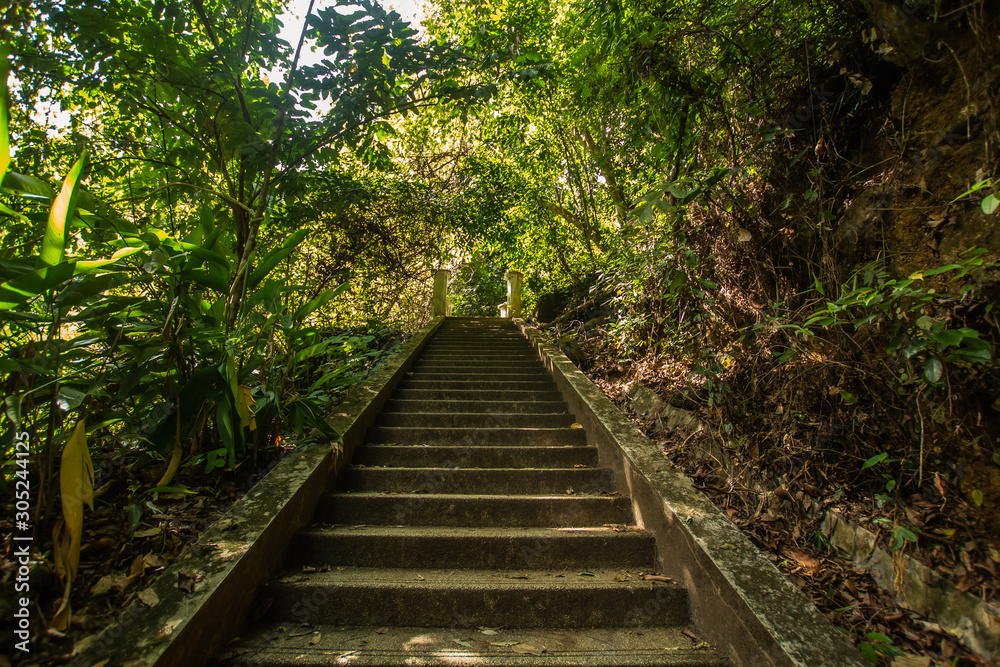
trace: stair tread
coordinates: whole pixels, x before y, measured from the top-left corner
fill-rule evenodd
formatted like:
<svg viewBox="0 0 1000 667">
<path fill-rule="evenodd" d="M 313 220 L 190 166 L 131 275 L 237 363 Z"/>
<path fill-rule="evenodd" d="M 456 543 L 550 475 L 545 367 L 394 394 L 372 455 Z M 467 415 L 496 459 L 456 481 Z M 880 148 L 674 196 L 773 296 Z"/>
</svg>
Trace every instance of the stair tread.
<svg viewBox="0 0 1000 667">
<path fill-rule="evenodd" d="M 567 501 L 587 499 L 598 499 L 621 500 L 625 498 L 621 495 L 603 492 L 586 493 L 576 492 L 572 494 L 511 494 L 507 493 L 495 494 L 436 493 L 407 492 L 354 491 L 349 490 L 341 492 L 332 492 L 325 495 L 329 497 L 333 497 L 349 495 L 355 497 L 374 497 L 394 496 L 411 497 L 422 499 L 460 500 L 465 502 L 474 501 L 506 500 L 527 501 L 549 501 L 554 500 Z"/>
<path fill-rule="evenodd" d="M 261 627 L 228 649 L 234 664 L 311 665 L 345 664 L 358 665 L 447 665 L 461 667 L 500 665 L 522 665 L 536 667 L 586 667 L 600 665 L 611 667 L 638 665 L 667 667 L 680 666 L 720 667 L 730 664 L 715 651 L 685 633 L 686 628 L 665 627 L 576 629 L 564 629 L 377 627 L 350 627 L 323 625 L 303 627 L 276 623 Z"/>
<path fill-rule="evenodd" d="M 585 539 L 595 537 L 609 537 L 626 540 L 653 540 L 652 534 L 635 526 L 627 526 L 623 524 L 566 529 L 546 527 L 463 527 L 441 526 L 387 526 L 364 524 L 353 525 L 336 524 L 332 525 L 318 525 L 300 531 L 304 534 L 328 533 L 340 535 L 380 535 L 393 536 L 402 539 L 410 537 L 458 537 L 474 539 L 504 538 L 553 539 Z"/>
<path fill-rule="evenodd" d="M 603 569 L 588 570 L 585 574 L 576 571 L 527 569 L 501 570 L 397 568 L 348 566 L 340 568 L 333 562 L 330 571 L 304 574 L 301 568 L 288 570 L 270 584 L 282 586 L 327 586 L 348 585 L 373 588 L 396 587 L 431 589 L 450 589 L 467 588 L 496 590 L 569 589 L 637 589 L 646 590 L 660 588 L 684 589 L 678 583 L 641 579 L 639 569 L 630 571 Z"/>
</svg>

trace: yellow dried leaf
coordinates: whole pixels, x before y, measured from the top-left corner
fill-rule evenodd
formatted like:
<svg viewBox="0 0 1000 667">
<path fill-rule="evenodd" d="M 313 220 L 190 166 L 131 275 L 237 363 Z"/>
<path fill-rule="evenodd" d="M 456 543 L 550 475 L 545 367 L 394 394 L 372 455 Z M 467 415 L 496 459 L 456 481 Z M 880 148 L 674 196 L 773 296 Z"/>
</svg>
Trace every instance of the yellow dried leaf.
<svg viewBox="0 0 1000 667">
<path fill-rule="evenodd" d="M 57 612 L 50 622 L 51 628 L 64 631 L 69 625 L 72 613 L 69 601 L 72 582 L 77 572 L 82 541 L 83 507 L 84 502 L 93 510 L 93 493 L 94 471 L 86 443 L 85 421 L 79 420 L 63 451 L 60 468 L 60 492 L 63 514 L 53 530 L 54 558 L 57 572 L 64 580 L 64 595 Z"/>
<path fill-rule="evenodd" d="M 81 419 L 77 424 L 63 451 L 60 469 L 60 493 L 64 520 L 69 536 L 69 551 L 63 554 L 66 558 L 64 562 L 71 580 L 76 576 L 81 546 L 83 517 L 83 504 L 86 503 L 93 511 L 93 496 L 94 468 L 87 448 L 85 425 Z"/>
<path fill-rule="evenodd" d="M 237 398 L 237 408 L 240 418 L 240 428 L 249 427 L 251 431 L 255 430 L 256 426 L 254 414 L 255 402 L 252 397 L 252 389 L 247 386 L 239 385 L 239 390 Z"/>
</svg>

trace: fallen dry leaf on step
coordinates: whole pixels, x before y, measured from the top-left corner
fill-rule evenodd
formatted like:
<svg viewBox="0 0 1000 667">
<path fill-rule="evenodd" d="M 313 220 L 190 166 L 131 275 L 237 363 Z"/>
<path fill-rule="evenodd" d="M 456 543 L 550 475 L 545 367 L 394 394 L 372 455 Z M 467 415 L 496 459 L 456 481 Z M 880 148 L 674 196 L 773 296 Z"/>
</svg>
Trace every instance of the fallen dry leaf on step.
<svg viewBox="0 0 1000 667">
<path fill-rule="evenodd" d="M 520 644 L 512 647 L 512 651 L 522 654 L 541 655 L 545 652 L 545 648 L 539 648 L 529 644 Z"/>
<path fill-rule="evenodd" d="M 178 588 L 183 591 L 189 593 L 193 593 L 195 584 L 195 578 L 182 572 L 178 573 Z"/>
<path fill-rule="evenodd" d="M 782 547 L 781 553 L 798 564 L 811 573 L 821 564 L 819 560 L 794 547 Z"/>
<path fill-rule="evenodd" d="M 159 601 L 157 594 L 150 588 L 148 588 L 138 593 L 137 597 L 141 602 L 149 607 L 155 606 Z"/>
<path fill-rule="evenodd" d="M 674 581 L 672 578 L 660 575 L 648 574 L 643 574 L 639 579 L 650 581 L 655 581 L 673 583 Z"/>
</svg>

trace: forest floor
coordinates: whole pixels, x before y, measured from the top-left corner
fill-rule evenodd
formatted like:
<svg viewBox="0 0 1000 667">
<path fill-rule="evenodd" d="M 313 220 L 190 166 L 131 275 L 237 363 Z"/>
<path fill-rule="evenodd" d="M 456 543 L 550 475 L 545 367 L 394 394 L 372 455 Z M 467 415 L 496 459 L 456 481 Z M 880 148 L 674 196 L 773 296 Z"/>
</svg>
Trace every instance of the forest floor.
<svg viewBox="0 0 1000 667">
<path fill-rule="evenodd" d="M 884 548 L 888 547 L 885 531 L 877 531 L 881 521 L 902 518 L 908 525 L 919 527 L 917 542 L 906 542 L 904 551 L 979 598 L 996 603 L 1000 554 L 988 520 L 960 497 L 956 489 L 946 489 L 938 479 L 938 498 L 921 492 L 898 496 L 898 505 L 877 507 L 870 488 L 856 483 L 861 462 L 826 456 L 802 460 L 802 452 L 787 447 L 785 457 L 799 459 L 787 467 L 769 460 L 769 467 L 798 469 L 796 474 L 782 486 L 772 486 L 752 452 L 734 453 L 719 406 L 697 405 L 690 400 L 687 369 L 654 362 L 623 362 L 603 348 L 600 334 L 576 338 L 590 363 L 585 372 L 633 421 L 772 561 L 838 627 L 852 636 L 856 644 L 867 640 L 880 654 L 879 664 L 898 667 L 965 666 L 993 664 L 976 655 L 936 623 L 897 604 L 894 594 L 883 589 L 869 573 L 860 571 L 833 550 L 818 529 L 823 516 L 829 508 L 879 534 Z M 681 405 L 705 426 L 696 433 L 661 430 L 650 418 L 634 411 L 631 395 L 635 382 L 652 389 L 668 403 Z M 788 431 L 786 415 L 762 413 L 746 418 L 780 441 L 782 430 Z M 798 414 L 794 420 L 822 419 L 817 415 Z M 879 642 L 868 633 L 886 636 L 892 643 Z M 727 451 L 722 459 L 712 454 Z"/>
<path fill-rule="evenodd" d="M 85 510 L 83 543 L 78 575 L 73 583 L 71 627 L 64 633 L 45 628 L 60 602 L 63 591 L 59 576 L 45 563 L 33 569 L 31 584 L 34 624 L 30 655 L 26 655 L 0 644 L 0 667 L 13 665 L 42 666 L 66 664 L 135 600 L 155 604 L 155 595 L 150 596 L 152 582 L 170 565 L 189 556 L 188 551 L 209 526 L 222 519 L 225 514 L 267 471 L 267 464 L 260 460 L 256 469 L 248 461 L 238 465 L 235 472 L 217 472 L 207 475 L 195 467 L 182 467 L 171 485 L 188 489 L 189 493 L 161 494 L 157 497 L 143 495 L 141 489 L 149 488 L 158 478 L 151 469 L 130 470 L 128 466 L 118 466 L 98 478 L 93 511 Z M 124 509 L 135 502 L 142 505 L 143 515 L 133 530 Z M 12 572 L 17 563 L 0 560 L 0 580 L 13 582 Z M 12 527 L 0 522 L 0 533 L 12 534 Z M 275 459 L 284 451 L 280 448 L 273 453 Z M 51 553 L 51 539 L 44 551 Z"/>
</svg>

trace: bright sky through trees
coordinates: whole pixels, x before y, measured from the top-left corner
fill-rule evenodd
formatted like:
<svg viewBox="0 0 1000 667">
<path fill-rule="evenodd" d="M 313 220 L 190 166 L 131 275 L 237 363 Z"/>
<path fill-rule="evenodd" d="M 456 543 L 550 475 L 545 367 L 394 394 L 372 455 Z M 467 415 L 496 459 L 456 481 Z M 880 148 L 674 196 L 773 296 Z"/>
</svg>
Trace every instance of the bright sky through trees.
<svg viewBox="0 0 1000 667">
<path fill-rule="evenodd" d="M 285 13 L 281 18 L 284 26 L 280 34 L 281 38 L 293 45 L 300 33 L 302 17 L 309 5 L 309 0 L 291 0 Z M 417 29 L 423 18 L 423 0 L 389 0 L 382 3 L 386 9 L 396 10 L 404 19 L 410 21 Z M 314 10 L 332 5 L 332 0 L 316 0 Z"/>
</svg>

